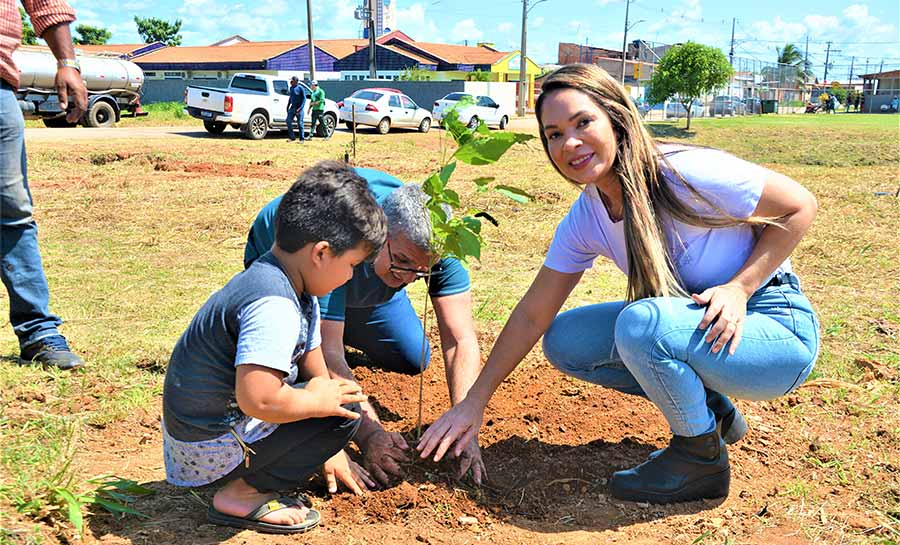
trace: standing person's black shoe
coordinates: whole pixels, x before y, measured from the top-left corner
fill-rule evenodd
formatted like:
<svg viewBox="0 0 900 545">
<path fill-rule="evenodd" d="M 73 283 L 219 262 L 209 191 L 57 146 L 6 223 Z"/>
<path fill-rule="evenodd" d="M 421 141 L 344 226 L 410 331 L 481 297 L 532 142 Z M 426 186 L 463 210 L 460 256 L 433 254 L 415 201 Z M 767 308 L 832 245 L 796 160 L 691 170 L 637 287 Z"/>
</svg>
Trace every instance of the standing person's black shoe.
<svg viewBox="0 0 900 545">
<path fill-rule="evenodd" d="M 21 349 L 19 365 L 28 365 L 39 364 L 45 367 L 55 367 L 62 370 L 72 370 L 84 366 L 84 361 L 77 355 L 72 352 L 65 338 L 61 335 L 54 335 L 42 339 Z"/>
<path fill-rule="evenodd" d="M 697 437 L 673 436 L 668 447 L 658 455 L 632 469 L 614 473 L 610 481 L 611 494 L 618 499 L 654 503 L 672 503 L 727 496 L 730 484 L 730 466 L 725 445 L 715 429 L 714 431 Z"/>
</svg>

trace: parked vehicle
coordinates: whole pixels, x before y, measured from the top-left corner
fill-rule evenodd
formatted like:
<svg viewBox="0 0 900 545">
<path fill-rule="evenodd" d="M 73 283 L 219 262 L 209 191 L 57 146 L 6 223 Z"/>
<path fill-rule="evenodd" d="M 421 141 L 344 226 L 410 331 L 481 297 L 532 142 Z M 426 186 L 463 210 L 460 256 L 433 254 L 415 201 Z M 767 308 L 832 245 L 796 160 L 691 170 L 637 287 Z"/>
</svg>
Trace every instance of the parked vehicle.
<svg viewBox="0 0 900 545">
<path fill-rule="evenodd" d="M 410 98 L 397 89 L 387 88 L 364 88 L 356 91 L 349 97 L 338 103 L 340 120 L 346 124 L 348 128 L 353 128 L 355 107 L 355 124 L 375 127 L 380 134 L 387 134 L 392 127 L 417 128 L 420 132 L 425 133 L 429 131 L 432 123 L 432 112 L 419 106 Z"/>
<path fill-rule="evenodd" d="M 804 113 L 816 113 L 822 109 L 822 104 L 819 102 L 807 102 Z"/>
<path fill-rule="evenodd" d="M 90 127 L 111 127 L 119 120 L 123 111 L 136 115 L 140 106 L 139 95 L 144 79 L 142 69 L 132 62 L 113 56 L 76 54 L 81 67 L 81 74 L 88 92 L 88 108 L 78 123 L 71 123 L 66 120 L 64 111 L 60 109 L 55 83 L 57 60 L 49 48 L 33 46 L 23 46 L 14 51 L 13 58 L 21 73 L 17 96 L 21 110 L 26 118 L 41 118 L 47 127 L 70 127 L 79 124 Z"/>
<path fill-rule="evenodd" d="M 433 114 L 436 121 L 441 122 L 445 112 L 465 98 L 471 99 L 474 103 L 458 108 L 459 120 L 470 128 L 476 128 L 482 120 L 489 126 L 496 126 L 501 130 L 505 130 L 512 113 L 488 96 L 477 96 L 465 93 L 456 92 L 447 95 L 434 103 Z"/>
<path fill-rule="evenodd" d="M 746 108 L 745 109 L 747 114 L 762 114 L 762 101 L 757 97 L 749 97 L 742 100 Z"/>
<path fill-rule="evenodd" d="M 666 104 L 665 114 L 666 118 L 683 118 L 687 117 L 687 110 L 681 102 L 675 101 L 674 100 Z M 697 99 L 694 99 L 691 104 L 690 109 L 691 107 L 690 113 L 692 118 L 703 116 L 704 108 L 703 103 Z"/>
<path fill-rule="evenodd" d="M 290 89 L 289 80 L 285 77 L 247 73 L 238 73 L 233 76 L 227 88 L 188 86 L 185 90 L 184 100 L 186 112 L 193 117 L 202 120 L 205 128 L 211 134 L 222 134 L 228 126 L 241 130 L 245 138 L 256 140 L 262 139 L 272 130 L 286 129 L 287 105 Z M 322 125 L 317 128 L 317 136 L 330 137 L 337 125 L 338 107 L 334 101 L 326 99 Z M 300 82 L 307 99 L 304 126 L 310 126 L 311 120 L 310 88 Z"/>
<path fill-rule="evenodd" d="M 715 96 L 709 106 L 709 113 L 711 116 L 718 115 L 742 115 L 746 112 L 746 107 L 739 97 L 729 96 Z"/>
</svg>

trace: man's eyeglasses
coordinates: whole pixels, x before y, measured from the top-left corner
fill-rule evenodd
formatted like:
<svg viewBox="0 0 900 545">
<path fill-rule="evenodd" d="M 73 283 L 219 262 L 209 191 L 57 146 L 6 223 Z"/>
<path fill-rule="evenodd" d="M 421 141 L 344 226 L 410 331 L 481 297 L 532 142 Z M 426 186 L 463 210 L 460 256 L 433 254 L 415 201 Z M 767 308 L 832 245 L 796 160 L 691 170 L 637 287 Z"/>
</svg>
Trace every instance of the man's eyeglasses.
<svg viewBox="0 0 900 545">
<path fill-rule="evenodd" d="M 389 270 L 393 272 L 411 273 L 415 275 L 415 278 L 425 278 L 431 275 L 429 270 L 424 271 L 417 269 L 407 267 L 403 267 L 395 264 L 389 241 L 386 244 L 390 261 Z"/>
</svg>

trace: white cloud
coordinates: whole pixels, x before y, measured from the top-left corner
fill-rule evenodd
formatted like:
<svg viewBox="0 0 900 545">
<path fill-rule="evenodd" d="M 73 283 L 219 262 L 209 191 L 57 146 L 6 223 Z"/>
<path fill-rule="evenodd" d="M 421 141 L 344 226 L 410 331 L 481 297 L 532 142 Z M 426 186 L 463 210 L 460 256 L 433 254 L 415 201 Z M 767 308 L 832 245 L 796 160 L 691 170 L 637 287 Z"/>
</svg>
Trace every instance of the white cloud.
<svg viewBox="0 0 900 545">
<path fill-rule="evenodd" d="M 481 39 L 485 35 L 482 31 L 478 29 L 474 19 L 469 18 L 459 21 L 455 24 L 450 34 L 451 42 L 462 42 L 467 40 L 469 41 L 476 42 Z"/>
<path fill-rule="evenodd" d="M 397 9 L 396 13 L 398 29 L 415 39 L 422 41 L 435 42 L 444 42 L 443 32 L 437 26 L 433 19 L 428 17 L 426 7 L 420 3 L 416 3 L 405 9 Z"/>
<path fill-rule="evenodd" d="M 595 4 L 602 7 L 611 4 L 615 4 L 620 2 L 622 0 L 595 0 Z"/>
<path fill-rule="evenodd" d="M 541 27 L 544 23 L 546 19 L 542 16 L 538 16 L 534 18 L 533 18 L 529 26 L 533 29 L 537 29 Z"/>
<path fill-rule="evenodd" d="M 498 25 L 497 30 L 497 31 L 501 33 L 505 33 L 511 31 L 513 27 L 513 24 L 509 22 L 503 22 Z"/>
</svg>

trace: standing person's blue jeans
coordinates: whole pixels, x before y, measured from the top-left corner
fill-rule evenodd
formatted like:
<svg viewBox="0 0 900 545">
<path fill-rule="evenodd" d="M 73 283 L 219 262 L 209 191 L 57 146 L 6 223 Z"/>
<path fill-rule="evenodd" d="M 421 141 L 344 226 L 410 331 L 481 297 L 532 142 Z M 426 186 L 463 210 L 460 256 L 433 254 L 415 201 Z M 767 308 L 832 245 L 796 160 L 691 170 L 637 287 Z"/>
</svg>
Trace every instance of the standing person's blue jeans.
<svg viewBox="0 0 900 545">
<path fill-rule="evenodd" d="M 301 106 L 300 108 L 289 108 L 287 111 L 287 117 L 286 121 L 288 134 L 288 138 L 292 140 L 294 139 L 293 124 L 296 118 L 298 124 L 299 138 L 300 142 L 305 140 L 304 131 L 304 124 L 305 108 Z"/>
<path fill-rule="evenodd" d="M 48 337 L 58 335 L 57 327 L 62 323 L 61 318 L 49 312 L 49 291 L 38 248 L 37 227 L 32 216 L 32 199 L 28 185 L 24 136 L 24 122 L 13 88 L 4 80 L 0 92 L 0 275 L 9 295 L 10 321 L 19 340 L 20 346 L 24 348 Z"/>
<path fill-rule="evenodd" d="M 811 372 L 819 350 L 819 322 L 809 302 L 801 291 L 797 277 L 786 272 L 772 285 L 761 288 L 748 301 L 742 339 L 735 355 L 727 355 L 728 345 L 716 354 L 711 353 L 711 343 L 705 342 L 705 331 L 697 328 L 706 310 L 686 298 L 648 298 L 627 305 L 622 302 L 596 304 L 560 313 L 544 336 L 543 347 L 546 358 L 566 374 L 627 393 L 646 396 L 661 410 L 675 435 L 692 438 L 715 430 L 715 417 L 706 402 L 708 390 L 738 398 L 762 400 L 779 397 L 799 386 Z"/>
</svg>

